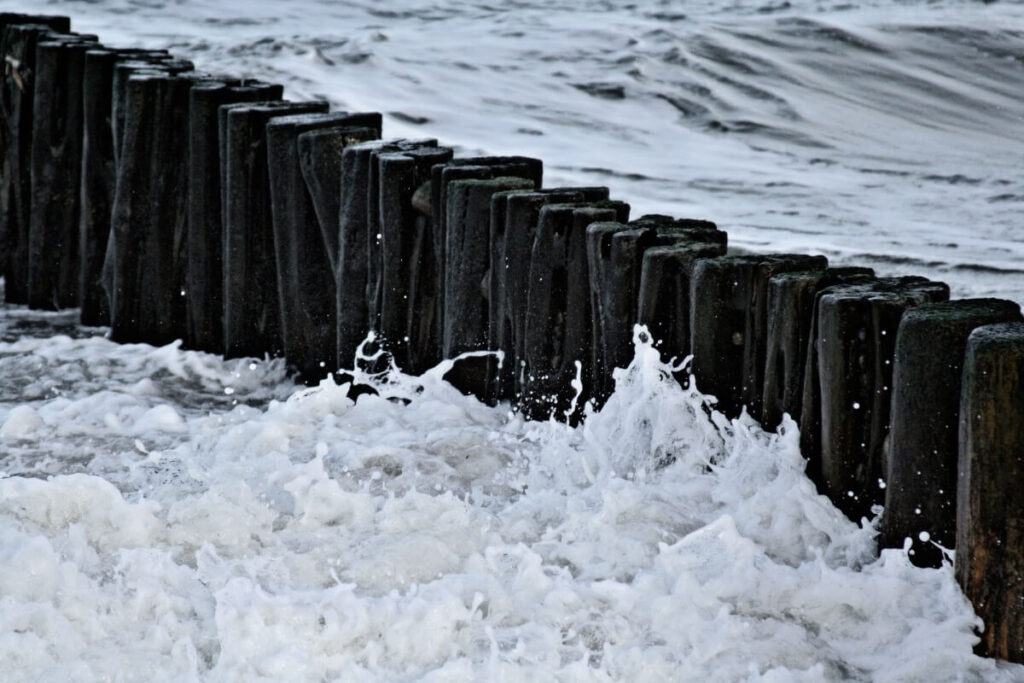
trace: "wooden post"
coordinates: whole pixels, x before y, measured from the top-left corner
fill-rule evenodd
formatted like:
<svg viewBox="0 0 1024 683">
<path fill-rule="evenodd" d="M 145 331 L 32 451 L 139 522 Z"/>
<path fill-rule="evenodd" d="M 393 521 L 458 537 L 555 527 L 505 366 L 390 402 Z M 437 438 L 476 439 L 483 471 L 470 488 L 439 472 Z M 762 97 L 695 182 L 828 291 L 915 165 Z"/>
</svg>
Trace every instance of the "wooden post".
<svg viewBox="0 0 1024 683">
<path fill-rule="evenodd" d="M 884 502 L 884 445 L 889 432 L 894 352 L 899 321 L 906 310 L 925 303 L 945 301 L 950 293 L 947 284 L 910 277 L 877 280 L 869 284 L 836 285 L 822 291 L 816 306 L 815 355 L 816 371 L 807 375 L 804 382 L 815 382 L 818 400 L 805 394 L 804 413 L 812 413 L 811 419 L 801 420 L 803 431 L 816 427 L 813 413 L 820 415 L 820 431 L 816 439 L 820 446 L 820 471 L 813 451 L 803 451 L 809 459 L 808 471 L 839 509 L 855 520 L 871 514 L 873 506 Z"/>
<path fill-rule="evenodd" d="M 424 147 L 415 149 L 378 155 L 381 276 L 379 332 L 383 343 L 397 365 L 410 374 L 420 374 L 438 361 L 431 340 L 436 294 L 432 288 L 437 276 L 433 270 L 436 262 L 431 231 L 433 217 L 423 212 L 430 207 L 426 202 L 424 185 L 429 186 L 432 166 L 450 162 L 454 150 L 446 147 Z"/>
<path fill-rule="evenodd" d="M 282 97 L 283 86 L 253 81 L 218 80 L 198 83 L 190 91 L 189 112 L 189 162 L 186 289 L 187 293 L 185 347 L 212 352 L 223 352 L 224 267 L 223 263 L 224 223 L 222 209 L 221 164 L 221 145 L 218 113 L 221 106 L 239 103 L 278 100 Z"/>
<path fill-rule="evenodd" d="M 443 356 L 442 350 L 444 333 L 445 287 L 447 231 L 447 196 L 449 183 L 456 180 L 485 179 L 503 176 L 528 178 L 537 189 L 542 186 L 543 163 L 540 159 L 514 156 L 509 157 L 475 157 L 454 159 L 447 164 L 435 166 L 432 170 L 430 189 L 430 201 L 432 221 L 432 234 L 434 245 L 436 282 L 435 287 L 435 329 L 432 336 L 437 340 L 438 360 Z"/>
<path fill-rule="evenodd" d="M 516 377 L 525 349 L 524 325 L 526 321 L 529 269 L 540 209 L 547 204 L 598 202 L 608 200 L 609 193 L 606 187 L 581 187 L 577 188 L 552 188 L 529 191 L 511 191 L 496 193 L 492 199 L 490 237 L 490 271 L 488 277 L 488 348 L 503 351 L 504 361 L 499 365 L 494 358 L 488 361 L 488 400 L 492 405 L 501 400 L 510 400 L 516 395 Z"/>
<path fill-rule="evenodd" d="M 974 608 L 985 624 L 978 650 L 984 655 L 1024 664 L 1024 610 L 1020 609 L 1024 601 L 1024 498 L 1020 493 L 1024 472 L 1024 323 L 1009 323 L 981 327 L 974 330 L 968 339 L 965 357 L 960 418 L 955 571 L 957 579 Z"/>
<path fill-rule="evenodd" d="M 804 377 L 811 334 L 813 315 L 817 292 L 834 284 L 869 281 L 875 275 L 870 268 L 846 267 L 814 271 L 786 272 L 773 276 L 769 281 L 767 297 L 767 346 L 765 362 L 762 423 L 768 430 L 778 425 L 787 412 L 795 421 L 801 418 Z"/>
<path fill-rule="evenodd" d="M 344 368 L 352 367 L 357 349 L 371 330 L 377 330 L 379 279 L 381 275 L 379 236 L 380 207 L 378 158 L 380 154 L 405 151 L 421 148 L 437 148 L 436 139 L 373 141 L 348 146 L 342 153 L 341 188 L 339 223 L 339 243 L 336 281 L 338 366 Z"/>
<path fill-rule="evenodd" d="M 587 245 L 590 297 L 592 325 L 592 372 L 594 377 L 593 400 L 598 405 L 603 404 L 614 388 L 612 373 L 614 363 L 610 353 L 610 342 L 606 335 L 613 324 L 612 308 L 611 271 L 612 238 L 616 233 L 630 229 L 629 225 L 620 221 L 596 222 L 588 226 Z"/>
<path fill-rule="evenodd" d="M 601 322 L 604 329 L 603 336 L 606 347 L 604 353 L 608 374 L 603 377 L 604 393 L 610 393 L 614 386 L 611 369 L 628 367 L 634 356 L 633 326 L 640 321 L 639 305 L 642 294 L 643 265 L 646 253 L 653 248 L 699 243 L 716 247 L 707 255 L 720 255 L 725 253 L 727 236 L 711 222 L 687 219 L 678 220 L 665 216 L 648 215 L 631 222 L 628 229 L 611 233 L 607 265 L 603 266 L 606 280 L 602 285 L 606 316 Z M 648 312 L 654 303 L 653 293 L 648 298 Z M 685 293 L 678 293 L 689 301 L 690 294 L 688 286 Z M 685 343 L 688 351 L 689 343 L 688 336 Z"/>
<path fill-rule="evenodd" d="M 93 46 L 85 54 L 83 78 L 82 153 L 80 199 L 81 205 L 78 232 L 80 260 L 79 291 L 80 323 L 89 326 L 108 325 L 110 321 L 109 303 L 101 280 L 111 227 L 111 212 L 116 186 L 116 170 L 113 153 L 113 134 L 111 122 L 114 68 L 117 63 L 130 60 L 151 59 L 155 60 L 170 59 L 165 51 L 107 49 Z"/>
<path fill-rule="evenodd" d="M 766 351 L 767 315 L 766 297 L 769 279 L 780 272 L 824 269 L 828 263 L 824 257 L 793 254 L 730 256 L 698 260 L 695 266 L 691 286 L 691 326 L 693 362 L 692 371 L 699 389 L 717 397 L 719 410 L 731 417 L 738 416 L 744 406 L 752 416 L 760 416 Z"/>
<path fill-rule="evenodd" d="M 218 115 L 220 139 L 223 143 L 222 166 L 224 233 L 223 263 L 224 267 L 224 352 L 227 357 L 278 355 L 284 351 L 281 336 L 270 190 L 267 166 L 266 125 L 272 118 L 294 114 L 327 112 L 327 102 L 304 102 L 270 101 L 266 102 L 227 105 L 220 107 Z"/>
<path fill-rule="evenodd" d="M 530 261 L 523 356 L 520 363 L 517 388 L 520 411 L 531 419 L 566 418 L 573 424 L 582 416 L 584 402 L 591 397 L 593 388 L 591 311 L 588 305 L 589 273 L 587 254 L 587 227 L 595 222 L 628 221 L 629 206 L 623 202 L 606 201 L 589 203 L 549 204 L 541 208 Z M 583 386 L 574 414 L 566 414 L 576 393 L 573 384 L 578 375 Z"/>
<path fill-rule="evenodd" d="M 182 337 L 185 323 L 184 270 L 184 238 L 186 225 L 188 156 L 181 151 L 188 146 L 188 96 L 194 80 L 164 73 L 133 75 L 127 82 L 126 112 L 112 219 L 111 249 L 114 263 L 112 285 L 108 293 L 111 305 L 111 339 L 121 342 L 140 342 L 161 345 Z"/>
<path fill-rule="evenodd" d="M 647 326 L 656 347 L 665 361 L 680 361 L 690 354 L 690 294 L 693 266 L 698 259 L 717 257 L 725 254 L 726 246 L 720 243 L 696 240 L 669 245 L 652 247 L 643 251 L 637 315 L 637 322 Z M 677 379 L 682 381 L 684 370 L 677 374 Z"/>
<path fill-rule="evenodd" d="M 175 59 L 156 59 L 147 57 L 119 62 L 115 65 L 112 88 L 111 123 L 114 146 L 114 155 L 115 165 L 120 164 L 120 160 L 125 128 L 125 120 L 127 113 L 127 94 L 128 80 L 137 73 L 144 72 L 160 72 L 169 75 L 174 75 L 194 71 L 194 65 L 189 60 Z"/>
<path fill-rule="evenodd" d="M 7 26 L 19 24 L 32 24 L 45 26 L 55 32 L 69 34 L 71 26 L 70 18 L 62 15 L 54 15 L 32 14 L 9 12 L 0 12 L 0 34 Z"/>
<path fill-rule="evenodd" d="M 5 61 L 2 96 L 3 116 L 5 124 L 3 139 L 5 145 L 2 171 L 0 175 L 0 246 L 4 247 L 5 300 L 9 303 L 28 304 L 28 278 L 31 190 L 32 133 L 34 118 L 34 104 L 36 47 L 39 41 L 51 32 L 50 26 L 38 24 L 12 24 L 5 26 L 3 37 L 3 56 Z"/>
<path fill-rule="evenodd" d="M 879 540 L 880 547 L 902 547 L 906 538 L 911 538 L 911 560 L 919 566 L 940 567 L 944 556 L 935 544 L 951 549 L 956 543 L 956 497 L 960 402 L 964 357 L 969 336 L 974 329 L 988 324 L 1024 322 L 1018 304 L 996 299 L 969 299 L 921 305 L 905 312 L 899 325 L 896 341 L 884 511 Z"/>
<path fill-rule="evenodd" d="M 51 31 L 66 33 L 70 31 L 70 19 L 64 16 L 2 12 L 0 16 L 0 56 L 3 60 L 3 76 L 0 82 L 0 171 L 0 275 L 5 276 L 5 300 L 10 303 L 27 303 L 27 258 L 29 227 L 31 144 L 35 46 L 39 38 Z"/>
<path fill-rule="evenodd" d="M 382 116 L 378 113 L 353 114 L 336 112 L 299 114 L 272 118 L 266 124 L 266 136 L 277 280 L 277 300 L 280 307 L 281 332 L 285 358 L 298 375 L 299 380 L 309 384 L 316 384 L 332 370 L 337 355 L 336 340 L 336 303 L 332 295 L 336 290 L 335 278 L 330 266 L 313 203 L 300 167 L 297 138 L 300 134 L 317 129 L 363 127 L 380 130 Z"/>
<path fill-rule="evenodd" d="M 92 39 L 79 36 L 45 37 L 37 44 L 31 160 L 31 182 L 28 263 L 28 303 L 31 308 L 50 310 L 72 307 L 78 305 L 80 272 L 79 235 L 83 116 L 82 108 L 85 52 L 96 45 Z"/>
<path fill-rule="evenodd" d="M 486 350 L 488 341 L 488 307 L 484 279 L 489 269 L 491 209 L 492 196 L 501 191 L 534 189 L 534 181 L 527 178 L 510 176 L 485 179 L 467 179 L 451 181 L 447 189 L 446 213 L 445 278 L 442 353 L 445 358 L 454 358 L 464 352 Z M 460 360 L 445 377 L 460 391 L 473 394 L 482 399 L 487 395 L 487 362 L 483 357 Z"/>
<path fill-rule="evenodd" d="M 667 216 L 645 215 L 628 224 L 621 222 L 595 222 L 588 227 L 587 250 L 589 277 L 589 293 L 592 321 L 592 362 L 594 381 L 594 402 L 601 405 L 614 389 L 612 370 L 616 367 L 625 367 L 633 359 L 632 328 L 640 319 L 641 299 L 647 298 L 641 291 L 644 255 L 649 249 L 694 241 L 718 244 L 724 249 L 727 236 L 711 223 L 686 219 L 678 220 Z M 644 316 L 654 316 L 655 302 L 649 298 L 644 305 Z M 655 288 L 653 271 L 649 276 L 648 288 Z M 684 295 L 689 300 L 689 290 Z M 684 344 L 689 347 L 689 337 Z"/>
</svg>

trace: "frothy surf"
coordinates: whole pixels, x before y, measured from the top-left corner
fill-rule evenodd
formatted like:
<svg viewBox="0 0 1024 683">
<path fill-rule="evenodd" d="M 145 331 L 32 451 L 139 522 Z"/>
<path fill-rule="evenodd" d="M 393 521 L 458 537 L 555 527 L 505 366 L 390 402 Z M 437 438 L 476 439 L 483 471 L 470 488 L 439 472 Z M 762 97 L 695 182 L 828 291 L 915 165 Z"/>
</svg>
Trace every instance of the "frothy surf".
<svg viewBox="0 0 1024 683">
<path fill-rule="evenodd" d="M 978 623 L 947 566 L 935 571 L 912 566 L 903 551 L 887 550 L 876 560 L 873 526 L 847 521 L 807 480 L 793 422 L 769 434 L 747 419 L 727 421 L 697 389 L 681 389 L 644 334 L 636 334 L 636 359 L 618 374 L 614 396 L 580 426 L 523 421 L 506 406 L 487 407 L 442 381 L 449 361 L 420 377 L 360 375 L 379 392 L 349 399 L 348 387 L 330 380 L 295 392 L 277 362 L 231 361 L 170 346 L 115 345 L 101 338 L 52 337 L 0 344 L 0 374 L 74 379 L 57 387 L 20 386 L 0 402 L 4 478 L 0 482 L 0 662 L 19 680 L 825 680 L 1015 680 L 1024 672 L 971 654 Z"/>
</svg>

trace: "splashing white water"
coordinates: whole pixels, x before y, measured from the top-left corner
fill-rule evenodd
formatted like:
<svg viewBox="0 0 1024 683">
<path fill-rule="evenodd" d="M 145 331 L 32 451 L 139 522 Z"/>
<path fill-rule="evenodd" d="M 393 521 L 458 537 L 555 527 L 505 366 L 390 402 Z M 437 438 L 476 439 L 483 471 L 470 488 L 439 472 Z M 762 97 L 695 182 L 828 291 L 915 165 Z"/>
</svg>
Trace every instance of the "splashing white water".
<svg viewBox="0 0 1024 683">
<path fill-rule="evenodd" d="M 0 436 L 5 452 L 0 492 L 0 661 L 9 680 L 529 680 L 826 680 L 1012 679 L 1022 672 L 971 655 L 977 622 L 949 570 L 915 569 L 900 550 L 874 557 L 874 529 L 845 520 L 805 477 L 794 424 L 766 434 L 749 420 L 727 421 L 695 390 L 681 390 L 643 333 L 636 336 L 636 360 L 618 374 L 615 394 L 580 427 L 523 421 L 506 406 L 491 408 L 461 394 L 441 380 L 451 361 L 415 379 L 393 369 L 380 378 L 356 374 L 380 393 L 350 400 L 347 386 L 330 381 L 289 394 L 278 364 L 222 360 L 202 353 L 58 337 L 0 345 L 0 370 L 7 376 L 43 366 L 51 378 L 88 369 L 103 376 L 103 388 L 85 382 L 63 387 L 61 395 L 21 395 L 0 404 Z"/>
</svg>

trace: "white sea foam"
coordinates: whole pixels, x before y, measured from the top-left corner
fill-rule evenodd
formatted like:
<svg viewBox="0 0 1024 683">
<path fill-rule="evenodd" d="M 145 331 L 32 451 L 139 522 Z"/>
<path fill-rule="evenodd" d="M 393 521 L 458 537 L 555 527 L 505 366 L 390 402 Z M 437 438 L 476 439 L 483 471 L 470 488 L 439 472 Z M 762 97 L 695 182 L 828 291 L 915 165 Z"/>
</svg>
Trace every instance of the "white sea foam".
<svg viewBox="0 0 1024 683">
<path fill-rule="evenodd" d="M 6 375 L 61 359 L 106 367 L 105 388 L 67 386 L 61 395 L 0 403 L 0 422 L 24 424 L 3 462 L 8 474 L 0 482 L 0 657 L 7 680 L 717 680 L 1014 680 L 1024 673 L 971 654 L 977 620 L 953 580 L 951 569 L 915 569 L 902 551 L 886 551 L 876 560 L 872 526 L 852 524 L 805 478 L 795 426 L 790 422 L 771 435 L 747 420 L 727 421 L 695 390 L 683 390 L 640 336 L 633 365 L 618 374 L 616 393 L 580 427 L 524 422 L 505 406 L 487 407 L 440 381 L 450 362 L 416 379 L 395 371 L 375 381 L 379 393 L 354 400 L 333 380 L 289 394 L 274 364 L 257 364 L 253 380 L 228 401 L 219 389 L 249 366 L 171 347 L 118 346 L 100 338 L 53 338 L 0 345 L 0 369 Z M 206 389 L 181 392 L 191 400 L 169 400 L 173 384 L 205 381 Z M 148 383 L 136 380 L 173 369 L 202 368 Z M 274 397 L 262 408 L 244 403 L 256 395 Z"/>
</svg>

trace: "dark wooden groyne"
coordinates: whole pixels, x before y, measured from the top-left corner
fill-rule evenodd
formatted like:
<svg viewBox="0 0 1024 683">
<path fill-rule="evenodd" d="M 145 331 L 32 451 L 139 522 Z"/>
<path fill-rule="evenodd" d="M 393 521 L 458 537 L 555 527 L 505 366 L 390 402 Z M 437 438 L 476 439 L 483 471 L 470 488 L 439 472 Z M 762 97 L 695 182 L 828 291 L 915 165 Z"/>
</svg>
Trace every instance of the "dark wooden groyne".
<svg viewBox="0 0 1024 683">
<path fill-rule="evenodd" d="M 1024 663 L 1024 428 L 1024 319 L 1017 303 L 992 299 L 950 300 L 947 285 L 917 277 L 879 277 L 867 268 L 830 268 L 824 256 L 727 253 L 727 236 L 711 222 L 652 215 L 631 219 L 629 206 L 602 187 L 543 187 L 543 162 L 528 157 L 459 157 L 435 140 L 384 140 L 380 113 L 330 112 L 325 102 L 288 102 L 280 85 L 199 71 L 164 51 L 103 47 L 95 36 L 73 34 L 67 17 L 0 13 L 0 47 L 4 56 L 0 144 L 0 261 L 7 302 L 43 309 L 79 308 L 83 325 L 108 325 L 114 341 L 164 344 L 180 338 L 186 347 L 231 356 L 283 356 L 300 381 L 314 383 L 354 362 L 357 347 L 373 330 L 378 347 L 412 374 L 469 351 L 446 376 L 455 387 L 493 405 L 506 400 L 529 419 L 582 420 L 579 398 L 601 405 L 613 390 L 612 372 L 631 361 L 633 324 L 646 324 L 666 360 L 692 355 L 692 367 L 676 377 L 714 395 L 726 416 L 745 412 L 773 430 L 787 413 L 798 422 L 809 475 L 842 511 L 857 520 L 884 504 L 878 545 L 908 548 L 915 564 L 937 567 L 955 547 L 955 575 L 985 624 L 979 652 Z"/>
</svg>

